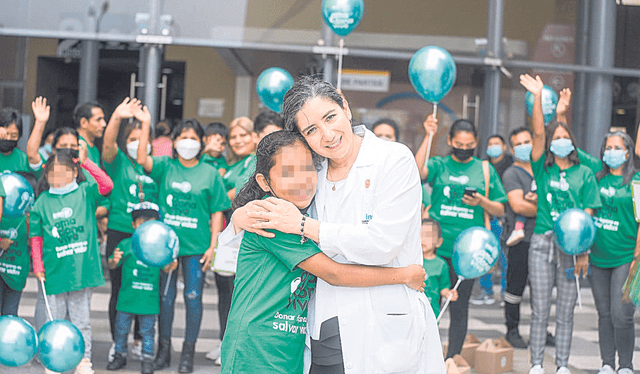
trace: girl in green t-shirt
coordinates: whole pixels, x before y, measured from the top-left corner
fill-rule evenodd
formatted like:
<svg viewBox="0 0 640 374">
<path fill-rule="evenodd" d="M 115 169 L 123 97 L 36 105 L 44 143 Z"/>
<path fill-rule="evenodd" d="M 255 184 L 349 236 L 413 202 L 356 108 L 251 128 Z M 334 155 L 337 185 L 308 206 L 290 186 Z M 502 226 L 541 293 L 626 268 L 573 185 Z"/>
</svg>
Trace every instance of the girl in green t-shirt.
<svg viewBox="0 0 640 374">
<path fill-rule="evenodd" d="M 603 169 L 596 174 L 602 206 L 595 210 L 594 218 L 597 229 L 596 238 L 589 259 L 593 271 L 589 277 L 599 318 L 598 322 L 600 352 L 603 365 L 601 372 L 614 372 L 617 351 L 619 359 L 618 373 L 633 373 L 633 354 L 635 338 L 634 316 L 635 306 L 630 300 L 623 300 L 623 286 L 627 277 L 632 276 L 632 263 L 640 253 L 640 246 L 637 241 L 638 225 L 635 219 L 630 181 L 640 181 L 640 174 L 635 171 L 633 156 L 634 145 L 630 136 L 622 132 L 614 132 L 606 135 L 601 148 L 601 158 L 604 163 Z"/>
<path fill-rule="evenodd" d="M 222 373 L 302 373 L 308 303 L 314 291 L 317 276 L 334 285 L 353 287 L 369 287 L 390 284 L 404 284 L 420 291 L 424 285 L 424 272 L 419 264 L 403 268 L 384 268 L 336 263 L 320 251 L 315 243 L 295 234 L 286 234 L 274 231 L 275 237 L 270 239 L 246 231 L 239 250 L 235 288 L 221 354 Z M 305 214 L 314 199 L 318 177 L 314 157 L 308 146 L 300 134 L 287 131 L 278 131 L 265 136 L 258 146 L 256 170 L 234 200 L 234 208 L 239 208 L 257 199 L 272 196 L 286 200 L 292 203 Z"/>
<path fill-rule="evenodd" d="M 507 197 L 498 174 L 493 166 L 487 161 L 483 161 L 473 156 L 477 145 L 477 132 L 474 124 L 467 120 L 457 120 L 452 124 L 447 141 L 452 150 L 451 154 L 445 157 L 437 156 L 431 157 L 425 166 L 425 160 L 430 132 L 436 133 L 438 128 L 436 118 L 430 115 L 424 125 L 426 132 L 425 140 L 416 154 L 416 158 L 422 179 L 427 181 L 432 187 L 430 217 L 439 222 L 442 232 L 443 244 L 439 247 L 437 255 L 445 260 L 449 268 L 450 283 L 455 285 L 458 279 L 451 261 L 454 241 L 461 232 L 468 228 L 476 226 L 484 226 L 484 213 L 498 217 L 504 214 L 503 203 L 507 202 Z M 445 358 L 449 358 L 461 352 L 467 330 L 469 300 L 475 279 L 462 280 L 458 288 L 458 300 L 451 303 L 449 308 L 450 314 L 449 343 Z M 485 185 L 485 166 L 489 177 L 489 186 Z M 488 186 L 490 194 L 485 198 L 485 191 Z"/>
<path fill-rule="evenodd" d="M 538 195 L 536 224 L 529 248 L 529 276 L 531 291 L 532 317 L 530 339 L 531 364 L 530 374 L 544 374 L 542 366 L 547 335 L 546 329 L 550 313 L 552 289 L 557 285 L 556 318 L 557 322 L 555 342 L 558 373 L 565 374 L 570 372 L 567 367 L 570 352 L 573 324 L 573 313 L 577 298 L 576 280 L 569 280 L 565 271 L 573 266 L 575 276 L 586 276 L 588 267 L 588 254 L 583 254 L 575 258 L 562 252 L 554 241 L 552 228 L 554 220 L 565 210 L 573 208 L 582 209 L 593 216 L 593 211 L 601 206 L 596 180 L 593 171 L 589 166 L 598 167 L 599 162 L 592 163 L 590 158 L 575 147 L 575 139 L 569 127 L 563 122 L 555 121 L 545 126 L 543 117 L 541 93 L 544 85 L 540 77 L 534 78 L 528 75 L 520 75 L 520 83 L 535 97 L 532 117 L 533 129 L 533 144 L 531 160 Z M 562 114 L 566 110 L 570 96 L 566 91 L 562 91 L 557 111 Z"/>
</svg>

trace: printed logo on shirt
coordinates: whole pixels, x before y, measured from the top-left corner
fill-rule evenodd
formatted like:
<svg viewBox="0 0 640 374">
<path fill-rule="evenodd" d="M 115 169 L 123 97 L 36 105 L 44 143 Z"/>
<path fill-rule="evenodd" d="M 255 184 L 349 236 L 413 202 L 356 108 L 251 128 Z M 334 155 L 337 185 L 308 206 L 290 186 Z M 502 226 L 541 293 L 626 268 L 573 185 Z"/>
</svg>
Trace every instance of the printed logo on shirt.
<svg viewBox="0 0 640 374">
<path fill-rule="evenodd" d="M 548 202 L 550 206 L 550 214 L 554 222 L 558 217 L 559 217 L 560 213 L 566 210 L 574 208 L 574 204 L 568 191 L 554 190 L 556 191 L 548 192 L 546 197 Z"/>
<path fill-rule="evenodd" d="M 17 239 L 18 235 L 18 231 L 14 228 L 10 228 L 5 230 L 0 230 L 0 238 L 6 238 L 12 240 L 13 240 Z"/>
<path fill-rule="evenodd" d="M 303 272 L 301 276 L 294 279 L 290 284 L 291 294 L 285 311 L 275 313 L 271 322 L 271 328 L 278 331 L 295 334 L 306 334 L 307 322 L 307 318 L 300 315 L 307 309 L 310 298 L 314 292 L 317 279 L 315 276 L 307 272 Z"/>
<path fill-rule="evenodd" d="M 129 187 L 129 192 L 132 196 L 137 197 L 137 188 L 138 188 L 136 184 L 131 184 L 130 189 Z"/>
<path fill-rule="evenodd" d="M 136 175 L 137 180 L 138 180 L 144 183 L 152 184 L 155 182 L 151 178 L 145 175 Z"/>
<path fill-rule="evenodd" d="M 600 192 L 604 195 L 608 197 L 612 197 L 615 196 L 616 191 L 614 187 L 610 187 L 608 188 L 602 187 L 600 190 Z"/>
<path fill-rule="evenodd" d="M 468 184 L 469 180 L 469 177 L 465 175 L 462 175 L 458 177 L 453 176 L 449 176 L 449 180 L 452 181 L 457 182 L 461 184 Z"/>
<path fill-rule="evenodd" d="M 172 182 L 171 187 L 180 191 L 184 193 L 186 193 L 190 192 L 192 187 L 190 183 L 186 181 L 181 183 L 176 182 Z"/>
<path fill-rule="evenodd" d="M 372 215 L 370 214 L 365 214 L 365 218 L 366 219 L 362 220 L 362 224 L 367 224 L 371 221 L 372 217 Z"/>
<path fill-rule="evenodd" d="M 473 220 L 474 216 L 474 210 L 470 207 L 462 203 L 462 198 L 464 194 L 465 185 L 457 185 L 445 186 L 443 189 L 443 195 L 447 198 L 440 208 L 440 215 L 443 217 L 450 217 L 457 218 L 455 217 L 466 219 Z"/>
<path fill-rule="evenodd" d="M 560 181 L 550 181 L 550 185 L 552 188 L 559 189 L 563 191 L 568 191 L 570 186 L 569 185 L 564 178 L 561 178 Z"/>
<path fill-rule="evenodd" d="M 61 212 L 53 213 L 53 218 L 54 220 L 62 218 L 66 219 L 71 217 L 73 214 L 73 210 L 67 206 L 60 211 Z"/>
</svg>

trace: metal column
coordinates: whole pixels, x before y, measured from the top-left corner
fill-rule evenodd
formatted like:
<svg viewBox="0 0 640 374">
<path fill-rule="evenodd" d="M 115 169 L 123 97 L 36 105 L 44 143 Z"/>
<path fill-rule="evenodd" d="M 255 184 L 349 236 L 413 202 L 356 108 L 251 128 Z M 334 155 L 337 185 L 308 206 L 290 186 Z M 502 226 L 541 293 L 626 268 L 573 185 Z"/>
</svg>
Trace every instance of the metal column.
<svg viewBox="0 0 640 374">
<path fill-rule="evenodd" d="M 79 82 L 78 103 L 82 103 L 92 101 L 96 101 L 97 97 L 98 76 L 99 66 L 99 42 L 95 40 L 84 40 L 82 43 L 82 56 L 80 61 Z M 87 19 L 87 31 L 92 33 L 97 31 L 97 21 L 93 5 L 91 5 L 89 15 Z"/>
<path fill-rule="evenodd" d="M 480 123 L 476 124 L 478 126 L 480 139 L 478 156 L 484 156 L 487 141 L 490 136 L 498 132 L 498 119 L 500 100 L 501 73 L 499 69 L 495 67 L 485 69 L 485 75 L 483 97 L 481 103 L 481 112 Z M 489 5 L 487 35 L 487 58 L 502 59 L 503 22 L 504 14 L 504 0 L 490 0 Z"/>
<path fill-rule="evenodd" d="M 335 71 L 335 62 L 334 60 L 335 56 L 327 54 L 323 56 L 324 63 L 323 72 L 323 77 L 324 81 L 328 82 L 334 85 L 336 84 L 334 75 Z M 322 26 L 322 30 L 324 45 L 329 47 L 333 45 L 333 31 L 323 22 Z"/>
<path fill-rule="evenodd" d="M 145 47 L 145 66 L 143 78 L 144 78 L 144 103 L 150 111 L 151 117 L 151 123 L 153 127 L 157 123 L 159 102 L 158 97 L 158 88 L 160 72 L 163 56 L 163 49 L 161 45 L 155 44 L 147 44 Z M 149 34 L 154 35 L 159 35 L 159 23 L 162 4 L 162 0 L 150 0 L 150 7 Z"/>
<path fill-rule="evenodd" d="M 572 122 L 571 124 L 579 146 L 583 147 L 586 145 L 588 136 L 586 114 L 587 106 L 587 74 L 582 72 L 576 72 L 574 75 L 574 91 L 572 94 Z M 588 61 L 588 43 L 589 21 L 589 0 L 578 0 L 577 9 L 577 15 L 575 37 L 575 59 L 574 63 L 578 65 L 587 65 Z"/>
<path fill-rule="evenodd" d="M 613 76 L 602 74 L 591 74 L 588 79 L 586 130 L 588 134 L 586 141 L 586 150 L 593 155 L 599 156 L 602 140 L 610 128 L 612 116 L 613 82 Z M 612 68 L 614 64 L 616 1 L 606 0 L 590 0 L 589 39 L 589 64 L 599 68 Z"/>
</svg>

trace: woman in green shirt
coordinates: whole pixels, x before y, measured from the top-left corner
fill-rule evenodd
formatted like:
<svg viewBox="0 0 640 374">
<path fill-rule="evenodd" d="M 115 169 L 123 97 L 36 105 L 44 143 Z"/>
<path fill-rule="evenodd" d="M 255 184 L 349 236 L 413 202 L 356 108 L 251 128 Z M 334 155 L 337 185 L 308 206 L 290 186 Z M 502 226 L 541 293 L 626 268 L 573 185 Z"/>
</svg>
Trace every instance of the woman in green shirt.
<svg viewBox="0 0 640 374">
<path fill-rule="evenodd" d="M 589 277 L 599 318 L 598 323 L 600 352 L 603 366 L 599 373 L 614 373 L 617 351 L 619 359 L 618 374 L 633 374 L 633 354 L 635 338 L 634 316 L 635 306 L 629 300 L 623 301 L 623 285 L 630 274 L 632 261 L 640 254 L 640 246 L 637 242 L 638 226 L 635 219 L 630 181 L 640 181 L 640 173 L 636 172 L 633 162 L 633 153 L 634 145 L 630 136 L 622 132 L 614 132 L 606 135 L 601 148 L 601 157 L 604 163 L 603 169 L 596 175 L 603 208 L 595 209 L 594 219 L 597 229 L 596 238 L 589 259 L 593 271 Z"/>
<path fill-rule="evenodd" d="M 436 253 L 448 263 L 450 281 L 453 286 L 458 280 L 451 259 L 453 252 L 453 244 L 458 235 L 467 228 L 484 225 L 484 213 L 494 216 L 501 216 L 505 213 L 503 203 L 507 202 L 507 197 L 499 177 L 494 167 L 485 161 L 490 185 L 485 187 L 485 181 L 483 161 L 473 156 L 477 143 L 477 133 L 474 124 L 467 120 L 457 120 L 452 124 L 447 141 L 452 150 L 451 154 L 445 157 L 435 156 L 429 159 L 427 166 L 422 168 L 421 175 L 432 187 L 430 217 L 439 222 L 442 230 L 443 243 Z M 458 300 L 451 303 L 449 308 L 451 316 L 449 332 L 449 343 L 445 358 L 449 358 L 461 352 L 467 330 L 469 300 L 475 279 L 461 281 L 458 290 Z M 429 132 L 437 133 L 437 120 L 432 115 L 427 118 L 425 125 L 427 135 L 415 157 L 419 165 L 424 165 Z M 485 198 L 485 192 L 488 186 L 490 195 Z M 475 189 L 475 192 L 466 192 L 470 188 Z"/>
<path fill-rule="evenodd" d="M 533 120 L 533 146 L 531 156 L 532 168 L 537 187 L 538 198 L 536 223 L 529 250 L 529 278 L 531 289 L 532 319 L 530 336 L 531 368 L 529 374 L 545 374 L 542 365 L 547 335 L 546 330 L 550 312 L 552 289 L 557 285 L 556 316 L 557 323 L 555 339 L 557 374 L 569 374 L 568 365 L 573 326 L 573 313 L 577 298 L 576 280 L 569 280 L 565 271 L 573 266 L 575 276 L 586 276 L 588 267 L 588 254 L 583 254 L 574 258 L 562 252 L 554 241 L 552 228 L 554 220 L 565 210 L 573 208 L 583 209 L 589 214 L 601 206 L 596 180 L 592 168 L 600 167 L 599 162 L 590 162 L 594 159 L 575 147 L 575 139 L 569 127 L 563 122 L 552 122 L 545 128 L 542 109 L 541 93 L 544 85 L 540 77 L 534 78 L 528 75 L 520 75 L 520 82 L 534 97 Z"/>
<path fill-rule="evenodd" d="M 231 154 L 229 158 L 229 166 L 224 176 L 224 183 L 229 198 L 232 202 L 239 191 L 249 179 L 255 170 L 255 150 L 258 142 L 257 135 L 254 131 L 253 123 L 248 117 L 240 117 L 231 122 L 229 129 L 229 137 L 228 142 Z"/>
<path fill-rule="evenodd" d="M 200 160 L 204 146 L 203 141 L 204 131 L 196 119 L 185 119 L 175 127 L 172 134 L 173 144 L 173 157 L 166 156 L 150 157 L 147 152 L 149 141 L 150 115 L 146 107 L 133 113 L 142 123 L 139 146 L 137 152 L 137 161 L 158 185 L 159 191 L 159 204 L 164 222 L 172 227 L 180 240 L 179 265 L 183 268 L 186 323 L 185 339 L 178 368 L 179 373 L 189 373 L 193 371 L 194 350 L 202 319 L 202 293 L 205 273 L 211 265 L 217 241 L 217 237 L 222 228 L 223 217 L 222 212 L 230 207 L 231 203 L 226 195 L 221 176 L 214 167 Z M 165 284 L 169 282 L 167 294 L 161 297 L 159 320 L 159 346 L 154 366 L 157 371 L 170 365 L 171 336 L 177 290 L 177 276 L 161 274 L 160 289 L 165 289 Z"/>
</svg>

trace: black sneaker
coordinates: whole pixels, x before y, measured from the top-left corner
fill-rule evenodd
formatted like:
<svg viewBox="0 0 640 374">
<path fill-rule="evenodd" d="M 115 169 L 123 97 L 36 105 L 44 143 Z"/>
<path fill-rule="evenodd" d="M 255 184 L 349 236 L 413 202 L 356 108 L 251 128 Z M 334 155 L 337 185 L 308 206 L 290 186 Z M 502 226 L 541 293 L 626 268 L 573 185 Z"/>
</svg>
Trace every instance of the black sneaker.
<svg viewBox="0 0 640 374">
<path fill-rule="evenodd" d="M 555 339 L 553 335 L 551 333 L 547 332 L 546 342 L 546 346 L 555 347 Z"/>
<path fill-rule="evenodd" d="M 511 345 L 514 348 L 520 349 L 524 349 L 528 347 L 527 343 L 523 340 L 519 333 L 517 329 L 513 329 L 508 331 L 505 337 L 506 339 Z"/>
<path fill-rule="evenodd" d="M 127 362 L 126 356 L 119 352 L 116 352 L 114 355 L 113 361 L 108 364 L 107 366 L 107 370 L 118 370 L 126 366 Z"/>
</svg>

